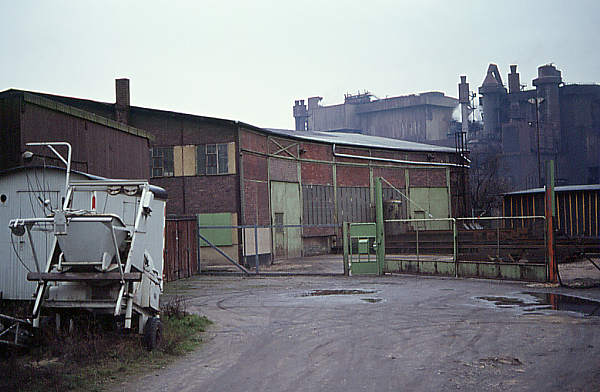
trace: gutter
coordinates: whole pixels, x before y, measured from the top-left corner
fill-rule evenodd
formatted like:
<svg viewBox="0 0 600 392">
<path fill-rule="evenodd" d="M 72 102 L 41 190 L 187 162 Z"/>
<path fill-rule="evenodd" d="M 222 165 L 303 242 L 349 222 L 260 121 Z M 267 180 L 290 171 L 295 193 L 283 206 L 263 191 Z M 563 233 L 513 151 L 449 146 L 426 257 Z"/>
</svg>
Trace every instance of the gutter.
<svg viewBox="0 0 600 392">
<path fill-rule="evenodd" d="M 403 160 L 388 158 L 371 157 L 339 153 L 336 152 L 336 146 L 334 142 L 332 150 L 335 157 L 340 157 L 356 159 L 361 159 L 375 161 L 391 162 L 396 163 L 407 164 L 412 165 L 431 166 L 454 167 L 461 167 L 470 168 L 470 165 L 464 165 L 452 163 L 438 162 L 431 162 L 415 161 Z"/>
</svg>

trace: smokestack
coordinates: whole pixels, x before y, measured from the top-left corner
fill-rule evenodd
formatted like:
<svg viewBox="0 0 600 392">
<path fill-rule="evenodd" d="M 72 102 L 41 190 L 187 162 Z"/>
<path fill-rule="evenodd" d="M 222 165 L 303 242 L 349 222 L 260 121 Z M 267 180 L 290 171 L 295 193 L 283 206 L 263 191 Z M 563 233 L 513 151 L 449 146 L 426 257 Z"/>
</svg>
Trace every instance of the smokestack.
<svg viewBox="0 0 600 392">
<path fill-rule="evenodd" d="M 129 79 L 125 78 L 115 79 L 116 98 L 115 113 L 115 117 L 116 121 L 121 122 L 127 124 L 128 120 L 130 104 L 130 92 Z"/>
<path fill-rule="evenodd" d="M 510 71 L 511 71 L 508 76 L 509 92 L 510 93 L 515 93 L 520 91 L 520 76 L 518 72 L 517 74 L 517 65 L 510 65 Z"/>
<path fill-rule="evenodd" d="M 458 85 L 459 93 L 459 101 L 461 108 L 461 113 L 462 129 L 463 135 L 465 138 L 468 134 L 469 118 L 470 109 L 469 108 L 469 84 L 466 80 L 466 76 L 460 76 L 461 81 Z"/>
<path fill-rule="evenodd" d="M 306 106 L 303 100 L 295 100 L 293 110 L 293 115 L 295 119 L 295 131 L 304 131 L 308 130 L 308 114 Z"/>
</svg>

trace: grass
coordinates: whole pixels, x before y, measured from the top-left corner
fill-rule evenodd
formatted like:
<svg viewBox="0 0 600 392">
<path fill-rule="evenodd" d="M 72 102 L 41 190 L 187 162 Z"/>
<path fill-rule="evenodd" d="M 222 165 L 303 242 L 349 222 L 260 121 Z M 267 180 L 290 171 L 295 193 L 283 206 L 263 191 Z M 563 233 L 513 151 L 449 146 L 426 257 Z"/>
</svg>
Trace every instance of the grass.
<svg viewBox="0 0 600 392">
<path fill-rule="evenodd" d="M 29 391 L 101 391 L 111 384 L 122 381 L 134 375 L 162 368 L 177 358 L 195 349 L 202 341 L 202 334 L 212 322 L 205 317 L 186 313 L 183 300 L 175 298 L 166 306 L 161 315 L 163 326 L 163 339 L 160 347 L 150 352 L 143 346 L 141 337 L 137 334 L 126 334 L 121 331 L 105 331 L 97 320 L 86 319 L 76 333 L 55 333 L 53 328 L 48 328 L 37 346 L 27 351 L 0 351 L 0 375 L 12 375 L 0 377 L 0 390 Z"/>
</svg>

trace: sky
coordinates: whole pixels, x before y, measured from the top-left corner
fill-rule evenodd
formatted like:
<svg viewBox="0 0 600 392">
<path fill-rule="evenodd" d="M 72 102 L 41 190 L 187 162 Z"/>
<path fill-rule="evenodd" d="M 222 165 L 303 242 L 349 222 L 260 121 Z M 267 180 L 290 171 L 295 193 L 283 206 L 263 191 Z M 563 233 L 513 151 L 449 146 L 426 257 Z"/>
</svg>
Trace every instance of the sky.
<svg viewBox="0 0 600 392">
<path fill-rule="evenodd" d="M 540 65 L 553 63 L 561 70 L 565 83 L 600 83 L 600 1 L 519 1 L 403 0 L 336 1 L 287 0 L 207 1 L 26 1 L 0 0 L 0 91 L 14 88 L 109 102 L 115 102 L 114 78 L 130 78 L 132 105 L 236 120 L 262 127 L 294 129 L 292 109 L 295 100 L 319 95 L 324 105 L 343 103 L 344 94 L 367 90 L 381 98 L 438 90 L 456 98 L 460 74 L 466 76 L 472 90 L 476 91 L 483 81 L 489 62 L 498 64 L 505 85 L 510 64 L 517 64 L 522 83 L 530 87 Z"/>
</svg>

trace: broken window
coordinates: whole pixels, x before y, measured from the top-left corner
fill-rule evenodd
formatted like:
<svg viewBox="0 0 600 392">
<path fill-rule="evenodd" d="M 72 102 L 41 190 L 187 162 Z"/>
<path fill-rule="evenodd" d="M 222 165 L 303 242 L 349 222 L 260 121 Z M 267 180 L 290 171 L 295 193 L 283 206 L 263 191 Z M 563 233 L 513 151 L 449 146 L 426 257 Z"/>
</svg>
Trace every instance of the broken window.
<svg viewBox="0 0 600 392">
<path fill-rule="evenodd" d="M 173 153 L 173 146 L 168 147 L 154 147 L 150 149 L 151 157 L 150 161 L 151 165 L 151 177 L 174 176 Z"/>
<path fill-rule="evenodd" d="M 228 163 L 229 159 L 228 154 L 228 144 L 207 144 L 205 145 L 197 145 L 197 175 L 205 175 L 228 174 L 229 170 Z"/>
</svg>

